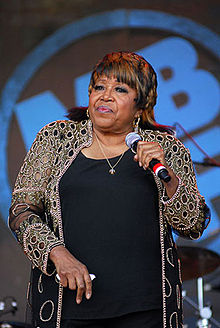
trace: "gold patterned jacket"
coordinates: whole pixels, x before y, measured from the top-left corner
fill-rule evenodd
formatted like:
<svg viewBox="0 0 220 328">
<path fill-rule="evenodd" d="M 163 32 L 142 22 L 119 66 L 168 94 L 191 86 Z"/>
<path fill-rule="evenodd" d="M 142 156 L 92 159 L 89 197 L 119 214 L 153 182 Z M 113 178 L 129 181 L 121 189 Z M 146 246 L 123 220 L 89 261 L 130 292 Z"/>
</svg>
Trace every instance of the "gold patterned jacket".
<svg viewBox="0 0 220 328">
<path fill-rule="evenodd" d="M 9 219 L 10 228 L 15 232 L 17 238 L 25 253 L 32 263 L 33 272 L 31 285 L 32 291 L 32 308 L 34 316 L 34 326 L 41 328 L 49 328 L 60 327 L 63 287 L 55 280 L 55 268 L 49 258 L 49 254 L 52 248 L 58 245 L 65 245 L 62 226 L 61 207 L 59 195 L 59 181 L 63 175 L 82 148 L 92 145 L 92 124 L 90 120 L 77 123 L 70 120 L 52 122 L 41 129 L 25 159 L 18 175 L 12 197 Z M 172 198 L 168 199 L 162 183 L 153 173 L 158 189 L 159 199 L 160 233 L 162 271 L 163 313 L 164 327 L 182 327 L 181 296 L 181 279 L 179 273 L 179 262 L 172 236 L 171 229 L 173 229 L 181 235 L 190 238 L 198 238 L 206 226 L 207 217 L 206 212 L 207 207 L 202 196 L 198 192 L 195 176 L 189 152 L 178 139 L 169 134 L 148 130 L 139 130 L 140 134 L 145 141 L 158 142 L 165 152 L 165 157 L 168 164 L 179 178 L 179 186 Z"/>
</svg>

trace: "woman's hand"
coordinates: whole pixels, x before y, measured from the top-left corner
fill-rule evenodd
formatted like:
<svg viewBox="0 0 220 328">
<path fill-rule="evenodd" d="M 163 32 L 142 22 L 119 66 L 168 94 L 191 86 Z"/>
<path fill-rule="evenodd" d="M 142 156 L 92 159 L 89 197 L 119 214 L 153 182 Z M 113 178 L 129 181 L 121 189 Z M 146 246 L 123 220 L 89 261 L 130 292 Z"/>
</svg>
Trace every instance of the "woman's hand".
<svg viewBox="0 0 220 328">
<path fill-rule="evenodd" d="M 80 305 L 84 292 L 87 299 L 90 299 L 92 292 L 92 282 L 90 277 L 86 266 L 75 258 L 64 246 L 57 246 L 52 249 L 49 256 L 52 261 L 56 267 L 57 272 L 60 278 L 60 282 L 64 287 L 68 287 L 72 290 L 77 290 L 76 301 Z"/>
<path fill-rule="evenodd" d="M 152 159 L 156 159 L 162 164 L 166 167 L 171 178 L 170 182 L 165 183 L 167 182 L 162 181 L 166 189 L 167 194 L 170 199 L 174 194 L 178 186 L 178 179 L 171 168 L 167 165 L 162 147 L 156 142 L 139 141 L 138 144 L 137 148 L 137 152 L 133 159 L 138 162 L 139 162 L 139 166 L 144 168 L 146 170 L 149 166 L 149 164 Z"/>
</svg>

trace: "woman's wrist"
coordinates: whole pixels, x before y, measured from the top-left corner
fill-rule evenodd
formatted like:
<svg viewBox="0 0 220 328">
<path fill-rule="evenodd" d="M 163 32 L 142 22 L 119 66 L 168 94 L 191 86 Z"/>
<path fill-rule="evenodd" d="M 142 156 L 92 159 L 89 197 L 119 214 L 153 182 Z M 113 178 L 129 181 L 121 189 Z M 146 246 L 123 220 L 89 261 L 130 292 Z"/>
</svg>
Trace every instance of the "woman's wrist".
<svg viewBox="0 0 220 328">
<path fill-rule="evenodd" d="M 176 175 L 175 175 L 171 169 L 169 169 L 169 174 L 171 178 L 172 179 L 168 182 L 167 183 L 163 181 L 163 183 L 165 187 L 167 196 L 169 197 L 169 199 L 173 197 L 173 196 L 177 190 L 179 184 L 179 180 Z"/>
<path fill-rule="evenodd" d="M 49 257 L 51 261 L 55 264 L 57 259 L 58 258 L 63 255 L 63 254 L 66 250 L 66 248 L 62 245 L 61 245 L 54 247 L 50 252 Z"/>
</svg>

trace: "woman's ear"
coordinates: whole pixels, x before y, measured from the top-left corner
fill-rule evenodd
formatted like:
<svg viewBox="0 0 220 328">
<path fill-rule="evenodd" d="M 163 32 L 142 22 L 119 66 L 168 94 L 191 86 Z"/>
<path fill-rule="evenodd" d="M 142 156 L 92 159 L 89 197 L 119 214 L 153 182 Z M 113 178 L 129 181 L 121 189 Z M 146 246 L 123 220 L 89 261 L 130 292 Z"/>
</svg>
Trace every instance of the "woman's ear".
<svg viewBox="0 0 220 328">
<path fill-rule="evenodd" d="M 137 109 L 136 113 L 135 114 L 135 118 L 137 118 L 141 116 L 143 112 L 143 109 Z"/>
</svg>

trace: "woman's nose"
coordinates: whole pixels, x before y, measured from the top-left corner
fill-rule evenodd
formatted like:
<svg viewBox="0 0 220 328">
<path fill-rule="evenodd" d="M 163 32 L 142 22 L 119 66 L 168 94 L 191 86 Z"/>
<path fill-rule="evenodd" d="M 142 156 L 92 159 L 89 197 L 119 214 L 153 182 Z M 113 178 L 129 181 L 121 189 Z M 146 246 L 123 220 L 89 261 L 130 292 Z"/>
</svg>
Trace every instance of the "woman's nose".
<svg viewBox="0 0 220 328">
<path fill-rule="evenodd" d="M 102 96 L 105 101 L 112 101 L 113 98 L 112 93 L 112 89 L 110 88 L 106 88 L 104 91 Z"/>
</svg>

